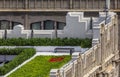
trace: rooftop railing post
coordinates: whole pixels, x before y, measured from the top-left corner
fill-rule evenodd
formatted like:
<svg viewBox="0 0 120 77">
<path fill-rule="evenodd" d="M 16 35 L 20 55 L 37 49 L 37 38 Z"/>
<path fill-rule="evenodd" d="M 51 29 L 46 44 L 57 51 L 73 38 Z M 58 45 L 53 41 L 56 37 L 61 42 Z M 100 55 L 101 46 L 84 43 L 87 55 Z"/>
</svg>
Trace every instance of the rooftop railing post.
<svg viewBox="0 0 120 77">
<path fill-rule="evenodd" d="M 110 7 L 110 0 L 106 0 L 105 3 L 105 11 L 106 15 L 105 20 L 105 24 L 107 24 L 107 20 L 108 14 Z"/>
<path fill-rule="evenodd" d="M 57 38 L 58 37 L 57 26 L 56 22 L 54 22 L 55 32 L 55 38 Z"/>
<path fill-rule="evenodd" d="M 5 31 L 4 35 L 4 39 L 7 39 L 7 29 L 3 30 Z"/>
<path fill-rule="evenodd" d="M 70 5 L 69 6 L 71 10 L 73 7 L 73 0 L 69 0 L 70 1 Z"/>
<path fill-rule="evenodd" d="M 31 33 L 31 38 L 33 38 L 33 35 L 34 33 L 32 28 Z"/>
</svg>

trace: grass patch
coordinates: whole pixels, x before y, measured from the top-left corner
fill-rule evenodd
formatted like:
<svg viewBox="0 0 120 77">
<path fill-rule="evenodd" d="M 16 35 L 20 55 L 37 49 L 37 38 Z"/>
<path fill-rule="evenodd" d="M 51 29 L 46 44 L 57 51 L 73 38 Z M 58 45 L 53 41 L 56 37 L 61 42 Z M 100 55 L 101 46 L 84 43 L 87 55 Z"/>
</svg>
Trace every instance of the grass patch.
<svg viewBox="0 0 120 77">
<path fill-rule="evenodd" d="M 25 65 L 20 68 L 16 71 L 14 72 L 10 75 L 7 77 L 49 77 L 50 71 L 52 69 L 59 68 L 71 60 L 71 56 L 60 56 L 65 58 L 61 61 L 57 62 L 50 62 L 48 61 L 52 58 L 56 58 L 59 56 L 37 56 L 36 58 L 29 62 Z"/>
</svg>

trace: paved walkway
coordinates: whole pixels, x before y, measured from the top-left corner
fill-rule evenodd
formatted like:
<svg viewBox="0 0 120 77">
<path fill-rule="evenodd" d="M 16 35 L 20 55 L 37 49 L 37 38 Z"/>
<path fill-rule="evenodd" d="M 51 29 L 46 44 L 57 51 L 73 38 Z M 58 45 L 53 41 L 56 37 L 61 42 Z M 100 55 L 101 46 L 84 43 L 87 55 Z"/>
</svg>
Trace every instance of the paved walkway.
<svg viewBox="0 0 120 77">
<path fill-rule="evenodd" d="M 57 56 L 66 55 L 70 55 L 70 53 L 59 53 L 47 52 L 37 52 L 36 56 L 37 54 L 37 56 L 42 55 L 52 55 Z"/>
<path fill-rule="evenodd" d="M 20 48 L 35 48 L 37 52 L 53 52 L 55 48 L 74 48 L 75 52 L 81 52 L 81 53 L 85 52 L 88 48 L 82 48 L 79 46 L 0 46 L 0 48 L 17 48 L 15 47 Z"/>
</svg>

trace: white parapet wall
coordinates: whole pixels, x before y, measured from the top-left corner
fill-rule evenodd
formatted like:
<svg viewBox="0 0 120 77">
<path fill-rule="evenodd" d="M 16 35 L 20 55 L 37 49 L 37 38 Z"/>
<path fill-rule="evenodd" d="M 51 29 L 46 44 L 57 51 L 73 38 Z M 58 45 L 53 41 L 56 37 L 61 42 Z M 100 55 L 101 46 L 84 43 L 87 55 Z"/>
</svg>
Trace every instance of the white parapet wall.
<svg viewBox="0 0 120 77">
<path fill-rule="evenodd" d="M 78 38 L 87 38 L 87 32 L 89 29 L 90 18 L 86 18 L 84 17 L 84 13 L 82 12 L 69 12 L 66 17 L 66 25 L 63 31 L 64 31 L 64 37 Z"/>
<path fill-rule="evenodd" d="M 54 30 L 24 30 L 24 27 L 21 25 L 19 25 L 15 26 L 13 30 L 0 30 L 0 38 L 5 38 L 6 35 L 6 38 L 55 38 L 57 34 L 57 37 L 62 38 L 68 37 L 69 38 L 93 38 L 93 44 L 94 42 L 93 46 L 94 45 L 99 42 L 100 32 L 100 24 L 104 23 L 105 21 L 107 24 L 111 22 L 112 18 L 113 17 L 115 13 L 111 12 L 108 12 L 107 19 L 104 18 L 106 18 L 106 14 L 102 12 L 99 13 L 99 17 L 96 18 L 84 17 L 84 13 L 82 12 L 68 12 L 66 16 L 66 25 L 63 30 L 56 30 L 58 31 Z"/>
</svg>

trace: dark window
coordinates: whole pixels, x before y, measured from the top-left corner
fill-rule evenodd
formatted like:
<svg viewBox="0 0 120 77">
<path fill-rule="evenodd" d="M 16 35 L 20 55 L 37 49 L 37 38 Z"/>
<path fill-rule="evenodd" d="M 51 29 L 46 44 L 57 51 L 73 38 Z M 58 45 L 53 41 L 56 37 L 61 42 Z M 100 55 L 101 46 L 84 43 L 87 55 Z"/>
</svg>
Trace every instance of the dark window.
<svg viewBox="0 0 120 77">
<path fill-rule="evenodd" d="M 59 30 L 63 30 L 66 24 L 63 22 L 57 22 L 57 29 Z"/>
<path fill-rule="evenodd" d="M 5 20 L 1 20 L 0 23 L 0 29 L 10 29 L 10 21 Z"/>
<path fill-rule="evenodd" d="M 41 28 L 41 22 L 34 22 L 36 23 L 32 23 L 30 28 L 36 30 L 40 30 Z"/>
<path fill-rule="evenodd" d="M 14 26 L 19 25 L 21 24 L 22 25 L 21 23 L 17 22 L 12 22 L 12 28 L 13 30 Z"/>
<path fill-rule="evenodd" d="M 54 21 L 49 20 L 45 20 L 47 21 L 44 21 L 44 29 L 47 30 L 53 30 L 54 28 Z"/>
<path fill-rule="evenodd" d="M 84 17 L 99 17 L 99 12 L 84 12 Z"/>
</svg>

